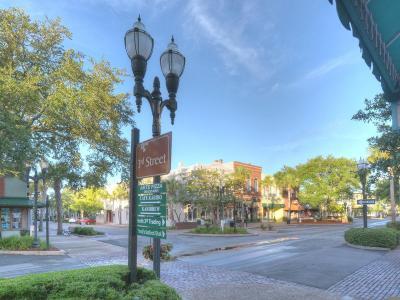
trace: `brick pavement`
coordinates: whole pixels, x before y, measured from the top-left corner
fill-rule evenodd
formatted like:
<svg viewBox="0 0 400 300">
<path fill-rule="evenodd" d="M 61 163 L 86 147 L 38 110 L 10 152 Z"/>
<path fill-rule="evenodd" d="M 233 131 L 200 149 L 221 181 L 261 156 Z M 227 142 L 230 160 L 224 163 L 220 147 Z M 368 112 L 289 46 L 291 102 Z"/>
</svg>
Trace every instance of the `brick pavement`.
<svg viewBox="0 0 400 300">
<path fill-rule="evenodd" d="M 398 249 L 390 252 L 371 263 L 361 268 L 329 288 L 328 291 L 350 296 L 361 299 L 372 299 L 376 300 L 387 299 L 400 296 L 400 249 Z"/>
</svg>

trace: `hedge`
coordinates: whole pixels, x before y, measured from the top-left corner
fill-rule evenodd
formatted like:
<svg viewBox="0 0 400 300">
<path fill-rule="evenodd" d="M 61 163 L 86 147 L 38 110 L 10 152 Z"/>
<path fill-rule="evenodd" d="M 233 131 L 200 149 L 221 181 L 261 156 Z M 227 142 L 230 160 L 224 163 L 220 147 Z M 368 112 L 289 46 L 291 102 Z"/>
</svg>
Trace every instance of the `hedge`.
<svg viewBox="0 0 400 300">
<path fill-rule="evenodd" d="M 246 234 L 248 233 L 246 229 L 244 228 L 239 227 L 235 229 L 236 228 L 228 227 L 224 227 L 224 228 L 223 232 L 220 227 L 212 226 L 208 226 L 210 227 L 204 226 L 206 227 L 197 227 L 190 231 L 191 233 L 202 234 Z"/>
<path fill-rule="evenodd" d="M 97 235 L 104 235 L 104 233 L 103 232 L 99 232 L 95 230 L 91 227 L 73 227 L 72 232 L 73 234 L 82 235 L 92 236 Z"/>
<path fill-rule="evenodd" d="M 34 238 L 30 236 L 12 236 L 10 237 L 0 238 L 0 250 L 13 250 L 17 251 L 22 250 L 28 250 L 32 248 L 32 243 L 33 245 Z M 43 241 L 39 240 L 40 246 L 38 247 L 42 250 L 46 249 L 46 243 Z"/>
<path fill-rule="evenodd" d="M 389 248 L 392 249 L 396 248 L 399 243 L 400 233 L 394 229 L 388 228 L 353 228 L 346 231 L 344 238 L 348 243 L 357 245 L 375 247 Z"/>
<path fill-rule="evenodd" d="M 395 221 L 397 222 L 389 222 L 385 225 L 389 228 L 396 229 L 396 230 L 400 230 L 400 221 Z"/>
<path fill-rule="evenodd" d="M 155 275 L 152 271 L 141 268 L 138 268 L 138 283 L 128 284 L 129 271 L 127 266 L 116 265 L 73 270 L 63 271 L 29 275 L 8 279 L 0 279 L 0 300 L 27 299 L 33 299 L 37 300 L 46 299 L 100 299 L 131 300 L 136 298 L 142 300 L 170 300 L 181 299 L 175 290 L 157 280 Z"/>
</svg>

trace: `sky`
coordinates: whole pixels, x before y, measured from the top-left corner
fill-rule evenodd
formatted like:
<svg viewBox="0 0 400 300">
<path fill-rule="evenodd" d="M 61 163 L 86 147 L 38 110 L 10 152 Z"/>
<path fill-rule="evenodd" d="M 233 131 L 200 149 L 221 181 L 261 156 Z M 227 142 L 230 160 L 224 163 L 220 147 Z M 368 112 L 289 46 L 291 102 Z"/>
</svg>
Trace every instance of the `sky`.
<svg viewBox="0 0 400 300">
<path fill-rule="evenodd" d="M 124 36 L 140 14 L 147 30 L 155 40 L 153 54 L 149 61 L 144 86 L 151 91 L 154 76 L 160 76 L 163 96 L 167 95 L 164 81 L 159 64 L 159 57 L 166 48 L 172 33 L 180 50 L 186 56 L 186 68 L 181 78 L 177 97 L 178 107 L 174 126 L 170 125 L 169 111 L 163 112 L 162 133 L 173 131 L 172 164 L 173 169 L 181 162 L 185 165 L 200 163 L 210 163 L 214 160 L 237 161 L 259 165 L 265 174 L 273 174 L 285 165 L 294 166 L 318 155 L 333 155 L 357 159 L 367 154 L 367 139 L 375 133 L 375 129 L 369 125 L 351 120 L 352 115 L 362 108 L 364 100 L 381 92 L 380 86 L 361 57 L 357 39 L 341 25 L 334 6 L 327 1 L 315 0 L 293 1 L 289 0 L 127 0 L 12 0 L 1 0 L 0 9 L 13 6 L 22 8 L 34 19 L 61 17 L 62 23 L 73 32 L 72 40 L 66 41 L 66 46 L 79 50 L 92 58 L 109 60 L 113 66 L 124 69 L 131 74 L 130 62 L 124 47 Z M 141 141 L 151 137 L 151 112 L 145 101 L 141 113 L 135 115 L 136 126 L 141 130 Z M 133 78 L 128 77 L 117 90 L 132 93 Z M 124 135 L 129 139 L 129 128 L 124 128 Z"/>
</svg>

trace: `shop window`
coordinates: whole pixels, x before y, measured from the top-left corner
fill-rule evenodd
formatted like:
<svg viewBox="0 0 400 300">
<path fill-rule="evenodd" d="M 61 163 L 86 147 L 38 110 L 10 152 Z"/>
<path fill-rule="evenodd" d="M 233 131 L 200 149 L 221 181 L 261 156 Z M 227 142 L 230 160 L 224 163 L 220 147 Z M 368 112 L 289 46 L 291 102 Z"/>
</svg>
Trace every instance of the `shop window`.
<svg viewBox="0 0 400 300">
<path fill-rule="evenodd" d="M 254 180 L 254 190 L 257 194 L 258 190 L 258 180 L 256 177 Z"/>
<path fill-rule="evenodd" d="M 246 184 L 247 193 L 248 192 L 252 191 L 251 190 L 251 179 L 247 179 Z"/>
<path fill-rule="evenodd" d="M 13 209 L 12 210 L 12 229 L 21 229 L 21 219 L 22 221 L 21 214 L 21 209 L 19 208 L 15 208 Z"/>
<path fill-rule="evenodd" d="M 0 210 L 1 214 L 1 226 L 2 230 L 9 230 L 10 228 L 10 209 L 8 208 L 3 208 Z"/>
</svg>

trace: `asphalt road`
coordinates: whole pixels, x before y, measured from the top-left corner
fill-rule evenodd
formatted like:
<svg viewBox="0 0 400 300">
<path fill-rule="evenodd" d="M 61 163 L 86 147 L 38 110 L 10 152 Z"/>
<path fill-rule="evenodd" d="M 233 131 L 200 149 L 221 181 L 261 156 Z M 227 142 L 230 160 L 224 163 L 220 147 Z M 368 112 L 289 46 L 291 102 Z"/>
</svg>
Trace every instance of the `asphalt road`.
<svg viewBox="0 0 400 300">
<path fill-rule="evenodd" d="M 326 289 L 363 266 L 375 260 L 385 254 L 385 251 L 371 251 L 352 248 L 344 244 L 343 233 L 348 226 L 300 226 L 281 229 L 280 233 L 296 239 L 292 239 L 287 241 L 224 251 L 220 251 L 193 256 L 181 257 L 179 259 L 190 263 L 211 266 L 215 266 L 231 270 L 238 270 L 282 280 L 298 283 L 319 288 Z M 381 221 L 369 220 L 371 227 L 384 225 L 387 221 Z M 359 225 L 361 221 L 357 220 L 355 225 Z"/>
</svg>

